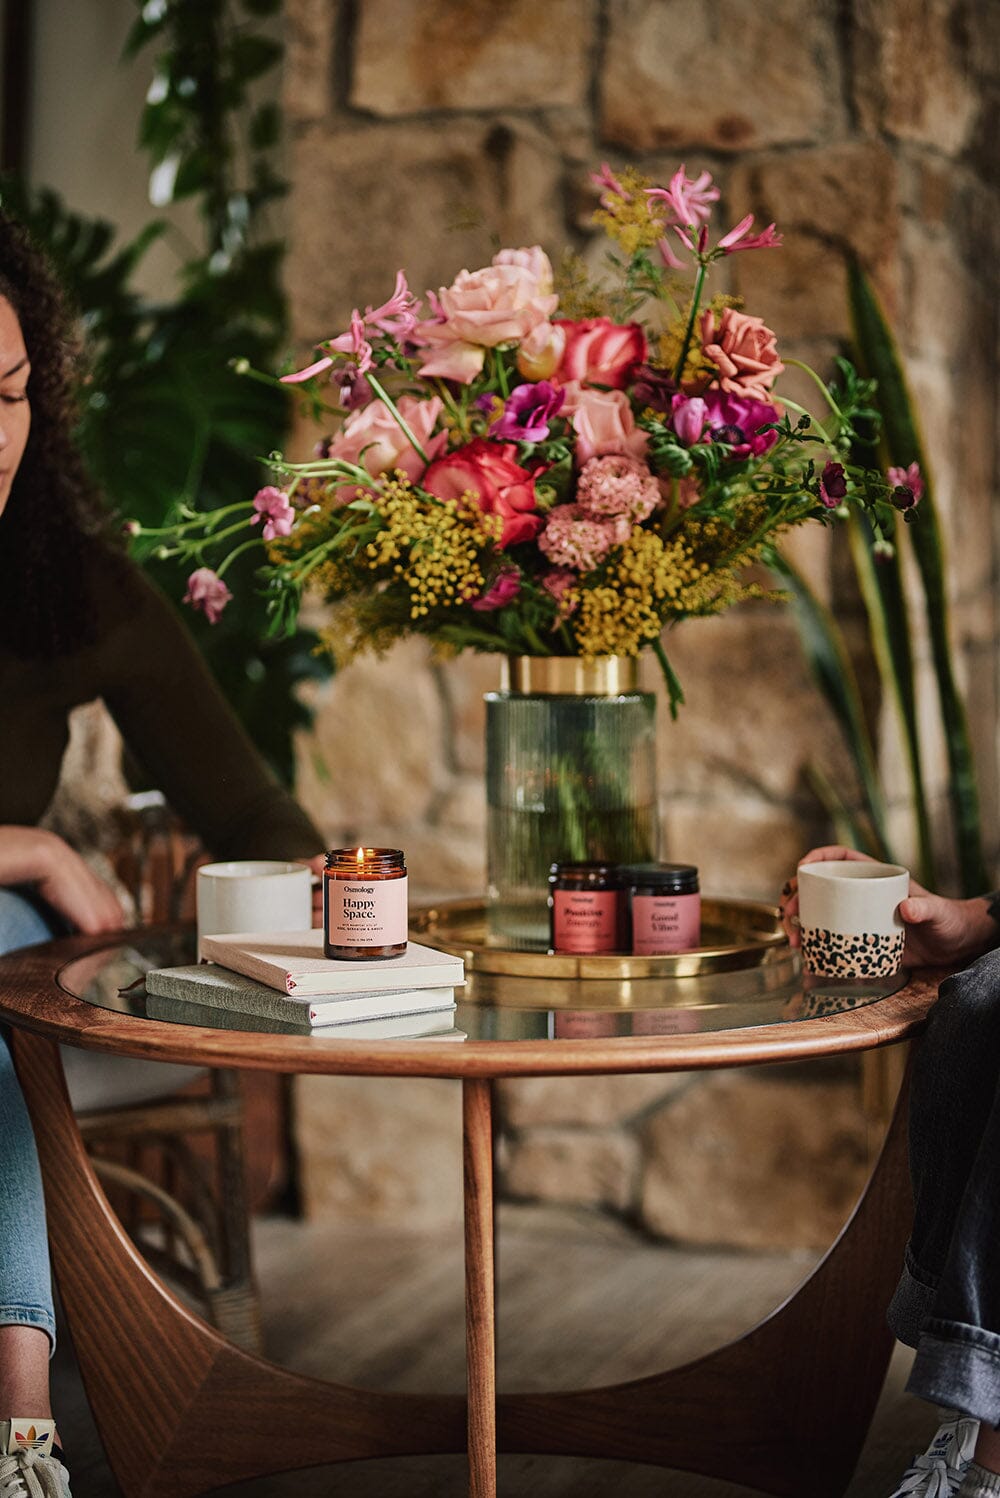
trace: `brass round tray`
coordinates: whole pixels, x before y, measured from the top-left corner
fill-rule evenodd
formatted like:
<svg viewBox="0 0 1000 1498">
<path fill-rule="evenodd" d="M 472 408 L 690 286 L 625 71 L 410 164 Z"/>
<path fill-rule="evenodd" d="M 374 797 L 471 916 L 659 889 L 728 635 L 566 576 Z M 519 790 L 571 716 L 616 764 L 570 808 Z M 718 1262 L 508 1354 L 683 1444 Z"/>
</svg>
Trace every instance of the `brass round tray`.
<svg viewBox="0 0 1000 1498">
<path fill-rule="evenodd" d="M 766 903 L 733 899 L 702 898 L 702 946 L 687 952 L 649 956 L 622 953 L 583 955 L 512 949 L 490 931 L 488 903 L 480 898 L 444 901 L 412 911 L 409 924 L 413 937 L 463 958 L 468 973 L 567 980 L 612 980 L 692 977 L 771 965 L 791 966 L 794 958 L 781 925 L 778 909 Z"/>
</svg>

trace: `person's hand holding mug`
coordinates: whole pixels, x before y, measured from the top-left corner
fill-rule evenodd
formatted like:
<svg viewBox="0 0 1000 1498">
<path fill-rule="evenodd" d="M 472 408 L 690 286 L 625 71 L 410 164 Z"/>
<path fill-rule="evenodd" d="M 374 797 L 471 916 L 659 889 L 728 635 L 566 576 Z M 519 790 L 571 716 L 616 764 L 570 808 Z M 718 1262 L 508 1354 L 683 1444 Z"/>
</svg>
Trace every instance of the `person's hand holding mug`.
<svg viewBox="0 0 1000 1498">
<path fill-rule="evenodd" d="M 908 896 L 899 904 L 899 914 L 906 929 L 904 961 L 909 966 L 954 966 L 967 961 L 998 945 L 1000 929 L 989 914 L 983 897 L 959 900 L 940 896 L 929 891 L 911 877 Z M 793 948 L 800 946 L 798 887 L 797 878 L 793 876 L 784 886 L 779 903 L 783 925 Z M 827 861 L 853 861 L 878 862 L 862 852 L 839 845 L 829 845 L 809 851 L 799 860 L 800 864 Z"/>
</svg>

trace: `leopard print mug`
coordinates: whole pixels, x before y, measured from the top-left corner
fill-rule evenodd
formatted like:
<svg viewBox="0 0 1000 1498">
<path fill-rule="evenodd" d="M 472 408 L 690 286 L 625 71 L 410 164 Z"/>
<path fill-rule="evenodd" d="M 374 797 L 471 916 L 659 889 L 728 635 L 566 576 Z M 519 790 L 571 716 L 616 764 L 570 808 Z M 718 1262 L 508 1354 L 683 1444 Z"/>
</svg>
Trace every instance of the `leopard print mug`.
<svg viewBox="0 0 1000 1498">
<path fill-rule="evenodd" d="M 799 914 L 804 969 L 809 973 L 830 977 L 857 979 L 882 978 L 899 971 L 906 933 L 897 908 L 908 892 L 910 879 L 907 869 L 893 864 L 845 860 L 812 862 L 798 866 Z"/>
</svg>

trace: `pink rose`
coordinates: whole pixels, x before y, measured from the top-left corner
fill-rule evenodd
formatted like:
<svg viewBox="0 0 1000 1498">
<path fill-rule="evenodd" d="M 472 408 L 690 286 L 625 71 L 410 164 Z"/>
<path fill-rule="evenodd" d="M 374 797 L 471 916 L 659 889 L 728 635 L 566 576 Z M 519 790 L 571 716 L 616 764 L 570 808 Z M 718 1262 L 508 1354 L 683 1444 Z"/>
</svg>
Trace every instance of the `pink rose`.
<svg viewBox="0 0 1000 1498">
<path fill-rule="evenodd" d="M 433 376 L 465 384 L 471 383 L 481 372 L 485 361 L 485 348 L 457 338 L 449 326 L 437 318 L 417 324 L 411 339 L 424 355 L 424 361 L 418 370 L 419 376 Z"/>
<path fill-rule="evenodd" d="M 538 324 L 521 342 L 517 350 L 516 363 L 519 373 L 527 380 L 534 382 L 550 379 L 561 363 L 566 343 L 566 335 L 564 327 L 545 321 Z"/>
<path fill-rule="evenodd" d="M 578 382 L 624 389 L 635 369 L 646 358 L 646 338 L 641 326 L 634 323 L 619 325 L 604 316 L 574 321 L 560 319 L 555 323 L 566 333 L 566 347 L 555 378 L 561 383 Z"/>
<path fill-rule="evenodd" d="M 375 401 L 350 415 L 338 435 L 329 443 L 327 456 L 363 466 L 373 478 L 400 468 L 411 482 L 419 480 L 426 465 L 386 405 Z M 436 457 L 446 444 L 447 436 L 444 432 L 431 436 L 443 409 L 442 401 L 436 396 L 426 401 L 404 394 L 396 402 L 399 412 L 430 459 Z"/>
<path fill-rule="evenodd" d="M 451 287 L 440 290 L 439 303 L 446 327 L 452 338 L 476 345 L 488 347 L 521 340 L 541 322 L 547 320 L 558 304 L 557 295 L 542 292 L 534 274 L 522 265 L 503 264 L 490 266 L 474 272 L 461 271 Z"/>
<path fill-rule="evenodd" d="M 541 247 L 537 245 L 529 248 L 502 249 L 493 258 L 492 265 L 511 265 L 519 267 L 527 271 L 535 280 L 539 294 L 546 295 L 552 293 L 554 280 L 551 262 Z"/>
<path fill-rule="evenodd" d="M 497 545 L 502 549 L 520 542 L 532 540 L 542 526 L 543 518 L 537 511 L 533 475 L 514 460 L 517 449 L 514 442 L 499 443 L 476 437 L 472 442 L 430 464 L 423 478 L 423 488 L 442 500 L 457 500 L 464 494 L 471 494 L 477 507 L 485 514 L 495 514 L 503 517 L 503 529 Z"/>
<path fill-rule="evenodd" d="M 576 434 L 575 450 L 577 465 L 581 467 L 591 458 L 608 454 L 623 454 L 636 459 L 644 458 L 648 440 L 645 433 L 637 428 L 628 399 L 621 390 L 598 391 L 572 383 L 565 387 L 566 398 L 561 414 L 569 417 Z"/>
<path fill-rule="evenodd" d="M 761 319 L 727 307 L 722 312 L 717 325 L 714 311 L 708 309 L 701 316 L 701 336 L 703 351 L 716 367 L 718 374 L 708 388 L 718 388 L 735 395 L 750 396 L 764 402 L 770 401 L 770 388 L 784 368 L 776 349 L 776 336 Z"/>
</svg>

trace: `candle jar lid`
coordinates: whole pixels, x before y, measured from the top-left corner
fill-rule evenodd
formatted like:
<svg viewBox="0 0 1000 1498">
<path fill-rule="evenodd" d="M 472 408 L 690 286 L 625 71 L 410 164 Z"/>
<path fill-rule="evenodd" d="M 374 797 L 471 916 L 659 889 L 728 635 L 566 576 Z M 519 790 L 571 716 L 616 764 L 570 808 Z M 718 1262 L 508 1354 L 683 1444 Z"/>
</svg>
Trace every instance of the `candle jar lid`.
<svg viewBox="0 0 1000 1498">
<path fill-rule="evenodd" d="M 649 863 L 629 866 L 623 870 L 624 877 L 634 890 L 654 894 L 693 894 L 699 892 L 698 868 L 694 865 L 673 863 Z"/>
<path fill-rule="evenodd" d="M 596 861 L 583 861 L 579 862 L 555 862 L 550 867 L 549 881 L 550 885 L 560 884 L 581 887 L 592 887 L 617 889 L 622 887 L 622 869 L 617 865 Z"/>
</svg>

